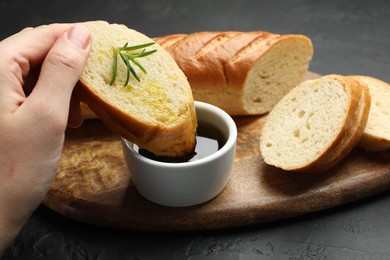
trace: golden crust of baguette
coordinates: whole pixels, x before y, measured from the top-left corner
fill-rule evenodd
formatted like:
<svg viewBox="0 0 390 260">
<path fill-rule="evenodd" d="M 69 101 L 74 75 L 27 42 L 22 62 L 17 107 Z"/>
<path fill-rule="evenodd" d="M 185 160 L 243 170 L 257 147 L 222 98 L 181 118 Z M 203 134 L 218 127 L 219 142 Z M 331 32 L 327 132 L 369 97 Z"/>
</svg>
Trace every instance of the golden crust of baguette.
<svg viewBox="0 0 390 260">
<path fill-rule="evenodd" d="M 301 82 L 308 67 L 313 54 L 313 47 L 309 38 L 303 35 L 282 35 L 259 31 L 247 32 L 228 31 L 226 32 L 198 32 L 186 35 L 180 34 L 164 36 L 156 39 L 170 53 L 189 80 L 195 100 L 211 103 L 223 109 L 231 115 L 254 115 L 268 113 L 278 101 L 290 90 Z"/>
</svg>

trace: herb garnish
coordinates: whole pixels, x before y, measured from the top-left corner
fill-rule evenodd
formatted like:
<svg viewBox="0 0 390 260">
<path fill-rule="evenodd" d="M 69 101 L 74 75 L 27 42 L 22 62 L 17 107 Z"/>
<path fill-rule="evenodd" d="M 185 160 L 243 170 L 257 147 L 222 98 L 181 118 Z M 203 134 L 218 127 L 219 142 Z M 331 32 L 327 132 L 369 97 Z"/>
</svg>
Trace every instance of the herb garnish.
<svg viewBox="0 0 390 260">
<path fill-rule="evenodd" d="M 155 44 L 154 42 L 132 46 L 128 46 L 127 42 L 123 47 L 113 48 L 113 62 L 111 79 L 110 84 L 111 86 L 115 82 L 117 74 L 117 66 L 118 54 L 122 61 L 126 64 L 127 70 L 126 80 L 123 86 L 125 87 L 128 83 L 130 78 L 130 72 L 138 82 L 140 80 L 138 76 L 131 64 L 132 63 L 136 65 L 142 72 L 146 74 L 145 68 L 137 61 L 134 59 L 143 57 L 148 56 L 156 52 L 158 50 L 145 51 L 145 48 Z M 138 50 L 141 51 L 134 52 Z"/>
</svg>

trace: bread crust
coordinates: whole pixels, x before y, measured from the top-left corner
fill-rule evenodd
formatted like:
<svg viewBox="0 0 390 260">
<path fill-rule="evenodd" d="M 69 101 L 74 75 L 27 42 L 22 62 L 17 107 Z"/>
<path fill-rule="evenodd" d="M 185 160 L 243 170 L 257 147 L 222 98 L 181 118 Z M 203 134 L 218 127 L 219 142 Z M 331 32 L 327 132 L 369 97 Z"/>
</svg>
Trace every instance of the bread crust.
<svg viewBox="0 0 390 260">
<path fill-rule="evenodd" d="M 89 86 L 80 80 L 76 87 L 77 94 L 89 107 L 104 124 L 120 136 L 159 156 L 174 157 L 181 157 L 190 154 L 194 151 L 196 143 L 195 138 L 197 124 L 196 121 L 196 114 L 193 102 L 189 104 L 188 114 L 181 122 L 174 127 L 166 128 L 160 125 L 154 125 L 148 124 L 123 112 L 114 106 L 108 103 L 103 100 L 91 90 Z"/>
<path fill-rule="evenodd" d="M 170 47 L 170 46 L 174 44 L 179 40 L 180 40 L 187 35 L 184 34 L 170 34 L 172 35 L 161 36 L 163 37 L 154 38 L 152 39 L 156 41 L 161 46 L 166 49 Z"/>
<path fill-rule="evenodd" d="M 260 31 L 246 32 L 229 31 L 225 32 L 198 32 L 182 36 L 184 34 L 160 37 L 155 39 L 170 53 L 189 80 L 195 100 L 211 103 L 221 108 L 231 115 L 254 115 L 267 113 L 289 90 L 301 82 L 306 71 L 313 54 L 313 47 L 309 38 L 303 35 L 281 35 Z M 289 80 L 281 81 L 283 85 L 289 85 L 279 93 L 276 91 L 268 97 L 265 93 L 262 98 L 255 97 L 255 102 L 251 101 L 253 89 L 248 88 L 248 76 L 254 68 L 255 64 L 262 61 L 265 56 L 273 52 L 277 45 L 297 41 L 305 51 L 296 54 L 304 61 L 288 70 L 286 69 L 279 74 L 294 74 Z M 293 57 L 283 58 L 277 59 L 280 64 L 292 61 Z M 263 79 L 264 83 L 259 83 L 259 88 L 267 88 L 267 82 Z M 272 104 L 264 105 L 257 101 L 262 99 Z M 268 70 L 264 65 L 262 70 Z M 169 42 L 166 46 L 163 42 Z M 172 37 L 172 42 L 168 41 Z M 276 80 L 271 78 L 271 82 Z M 267 89 L 262 92 L 267 93 Z"/>
<path fill-rule="evenodd" d="M 268 113 L 276 103 L 292 88 L 299 84 L 303 79 L 313 54 L 313 47 L 309 38 L 303 35 L 288 34 L 282 35 L 261 31 L 240 32 L 236 31 L 214 32 L 207 31 L 188 34 L 172 34 L 154 38 L 174 59 L 186 76 L 191 86 L 194 99 L 218 106 L 232 116 L 241 115 L 256 115 Z M 267 64 L 262 65 L 260 69 L 255 65 L 261 63 L 263 59 L 277 50 L 291 51 L 289 44 L 301 45 L 299 52 L 294 51 L 294 55 L 274 59 L 279 75 L 260 75 L 256 80 L 249 79 L 250 75 L 260 74 L 259 70 L 263 70 L 270 74 L 274 72 L 267 72 Z M 278 69 L 298 57 L 302 60 L 296 64 L 289 70 Z M 253 81 L 258 82 L 257 86 L 253 87 Z M 275 84 L 268 87 L 268 83 Z M 288 78 L 282 79 L 288 74 Z"/>
<path fill-rule="evenodd" d="M 89 77 L 82 75 L 75 89 L 76 92 L 82 102 L 86 104 L 96 115 L 100 119 L 115 133 L 151 152 L 158 156 L 173 157 L 182 157 L 192 153 L 194 151 L 196 143 L 196 134 L 197 122 L 194 102 L 189 84 L 186 80 L 184 75 L 177 66 L 172 58 L 160 47 L 157 55 L 164 55 L 168 58 L 163 62 L 171 61 L 172 66 L 178 70 L 174 77 L 180 77 L 180 80 L 171 84 L 172 88 L 176 84 L 186 83 L 185 86 L 181 85 L 180 87 L 185 105 L 184 112 L 178 119 L 168 124 L 158 121 L 145 120 L 142 115 L 125 112 L 126 110 L 116 104 L 110 103 L 104 94 L 98 93 L 94 88 Z M 99 30 L 94 30 L 94 33 L 102 33 L 106 30 L 110 30 L 110 25 L 104 22 L 99 22 Z M 122 33 L 140 34 L 132 30 L 122 29 Z M 101 51 L 97 50 L 93 55 L 102 55 Z M 146 36 L 141 37 L 152 42 L 152 39 L 145 38 Z M 148 88 L 146 82 L 142 87 Z M 108 88 L 114 88 L 106 83 Z M 168 102 L 164 98 L 161 102 Z M 127 95 L 124 90 L 123 95 Z M 146 108 L 150 104 L 145 104 Z M 162 63 L 160 66 L 167 65 Z"/>
</svg>

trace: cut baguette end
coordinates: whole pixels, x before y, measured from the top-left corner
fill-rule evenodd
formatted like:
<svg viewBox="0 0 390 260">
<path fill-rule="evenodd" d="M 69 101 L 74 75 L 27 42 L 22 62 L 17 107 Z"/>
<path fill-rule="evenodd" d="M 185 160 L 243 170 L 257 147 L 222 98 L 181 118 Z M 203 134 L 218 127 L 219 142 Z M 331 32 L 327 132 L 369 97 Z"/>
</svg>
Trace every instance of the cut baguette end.
<svg viewBox="0 0 390 260">
<path fill-rule="evenodd" d="M 195 138 L 197 123 L 193 98 L 189 84 L 184 75 L 170 55 L 156 43 L 148 48 L 158 50 L 154 54 L 141 58 L 139 61 L 148 73 L 143 73 L 138 67 L 133 66 L 141 81 L 138 81 L 132 76 L 127 86 L 123 87 L 126 75 L 126 67 L 118 58 L 118 73 L 116 82 L 110 87 L 111 74 L 113 59 L 113 48 L 122 47 L 127 41 L 130 46 L 152 42 L 153 40 L 146 36 L 123 25 L 112 24 L 103 21 L 87 24 L 92 36 L 91 53 L 84 70 L 80 78 L 77 89 L 79 96 L 106 125 L 119 135 L 159 156 L 180 157 L 193 152 L 195 148 Z"/>
<path fill-rule="evenodd" d="M 186 75 L 191 85 L 195 100 L 206 102 L 219 107 L 231 115 L 256 115 L 268 113 L 272 108 L 289 90 L 297 85 L 302 81 L 307 70 L 313 54 L 313 47 L 310 39 L 303 35 L 281 35 L 260 31 L 246 32 L 229 31 L 225 32 L 199 32 L 191 34 L 175 36 L 176 35 L 162 37 L 161 42 L 166 48 Z"/>
<path fill-rule="evenodd" d="M 311 41 L 308 37 L 301 35 L 283 35 L 269 40 L 266 45 L 268 49 L 257 60 L 252 66 L 248 73 L 245 80 L 242 100 L 243 113 L 252 115 L 268 113 L 282 97 L 286 95 L 289 91 L 303 81 L 304 75 L 307 70 L 313 54 L 313 49 Z"/>
</svg>

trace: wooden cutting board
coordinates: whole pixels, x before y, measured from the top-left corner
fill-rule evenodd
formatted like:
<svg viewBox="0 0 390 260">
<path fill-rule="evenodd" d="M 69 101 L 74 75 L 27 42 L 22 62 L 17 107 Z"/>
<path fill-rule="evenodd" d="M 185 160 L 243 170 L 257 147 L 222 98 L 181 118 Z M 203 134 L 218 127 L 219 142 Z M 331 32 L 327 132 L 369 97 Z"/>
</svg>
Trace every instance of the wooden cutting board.
<svg viewBox="0 0 390 260">
<path fill-rule="evenodd" d="M 344 204 L 388 190 L 390 186 L 390 151 L 375 153 L 364 152 L 356 148 L 342 161 L 337 166 L 326 173 L 314 174 L 288 173 L 265 164 L 259 154 L 259 134 L 265 118 L 260 116 L 234 117 L 239 132 L 236 157 L 231 178 L 225 190 L 213 200 L 201 205 L 182 208 L 165 207 L 154 204 L 143 198 L 136 190 L 125 167 L 120 139 L 97 120 L 87 120 L 80 129 L 71 129 L 67 130 L 63 156 L 51 188 L 44 201 L 45 205 L 58 213 L 75 220 L 105 227 L 134 230 L 157 231 L 200 230 L 228 228 L 272 221 L 317 211 Z M 308 73 L 305 78 L 317 78 L 318 74 Z"/>
</svg>

